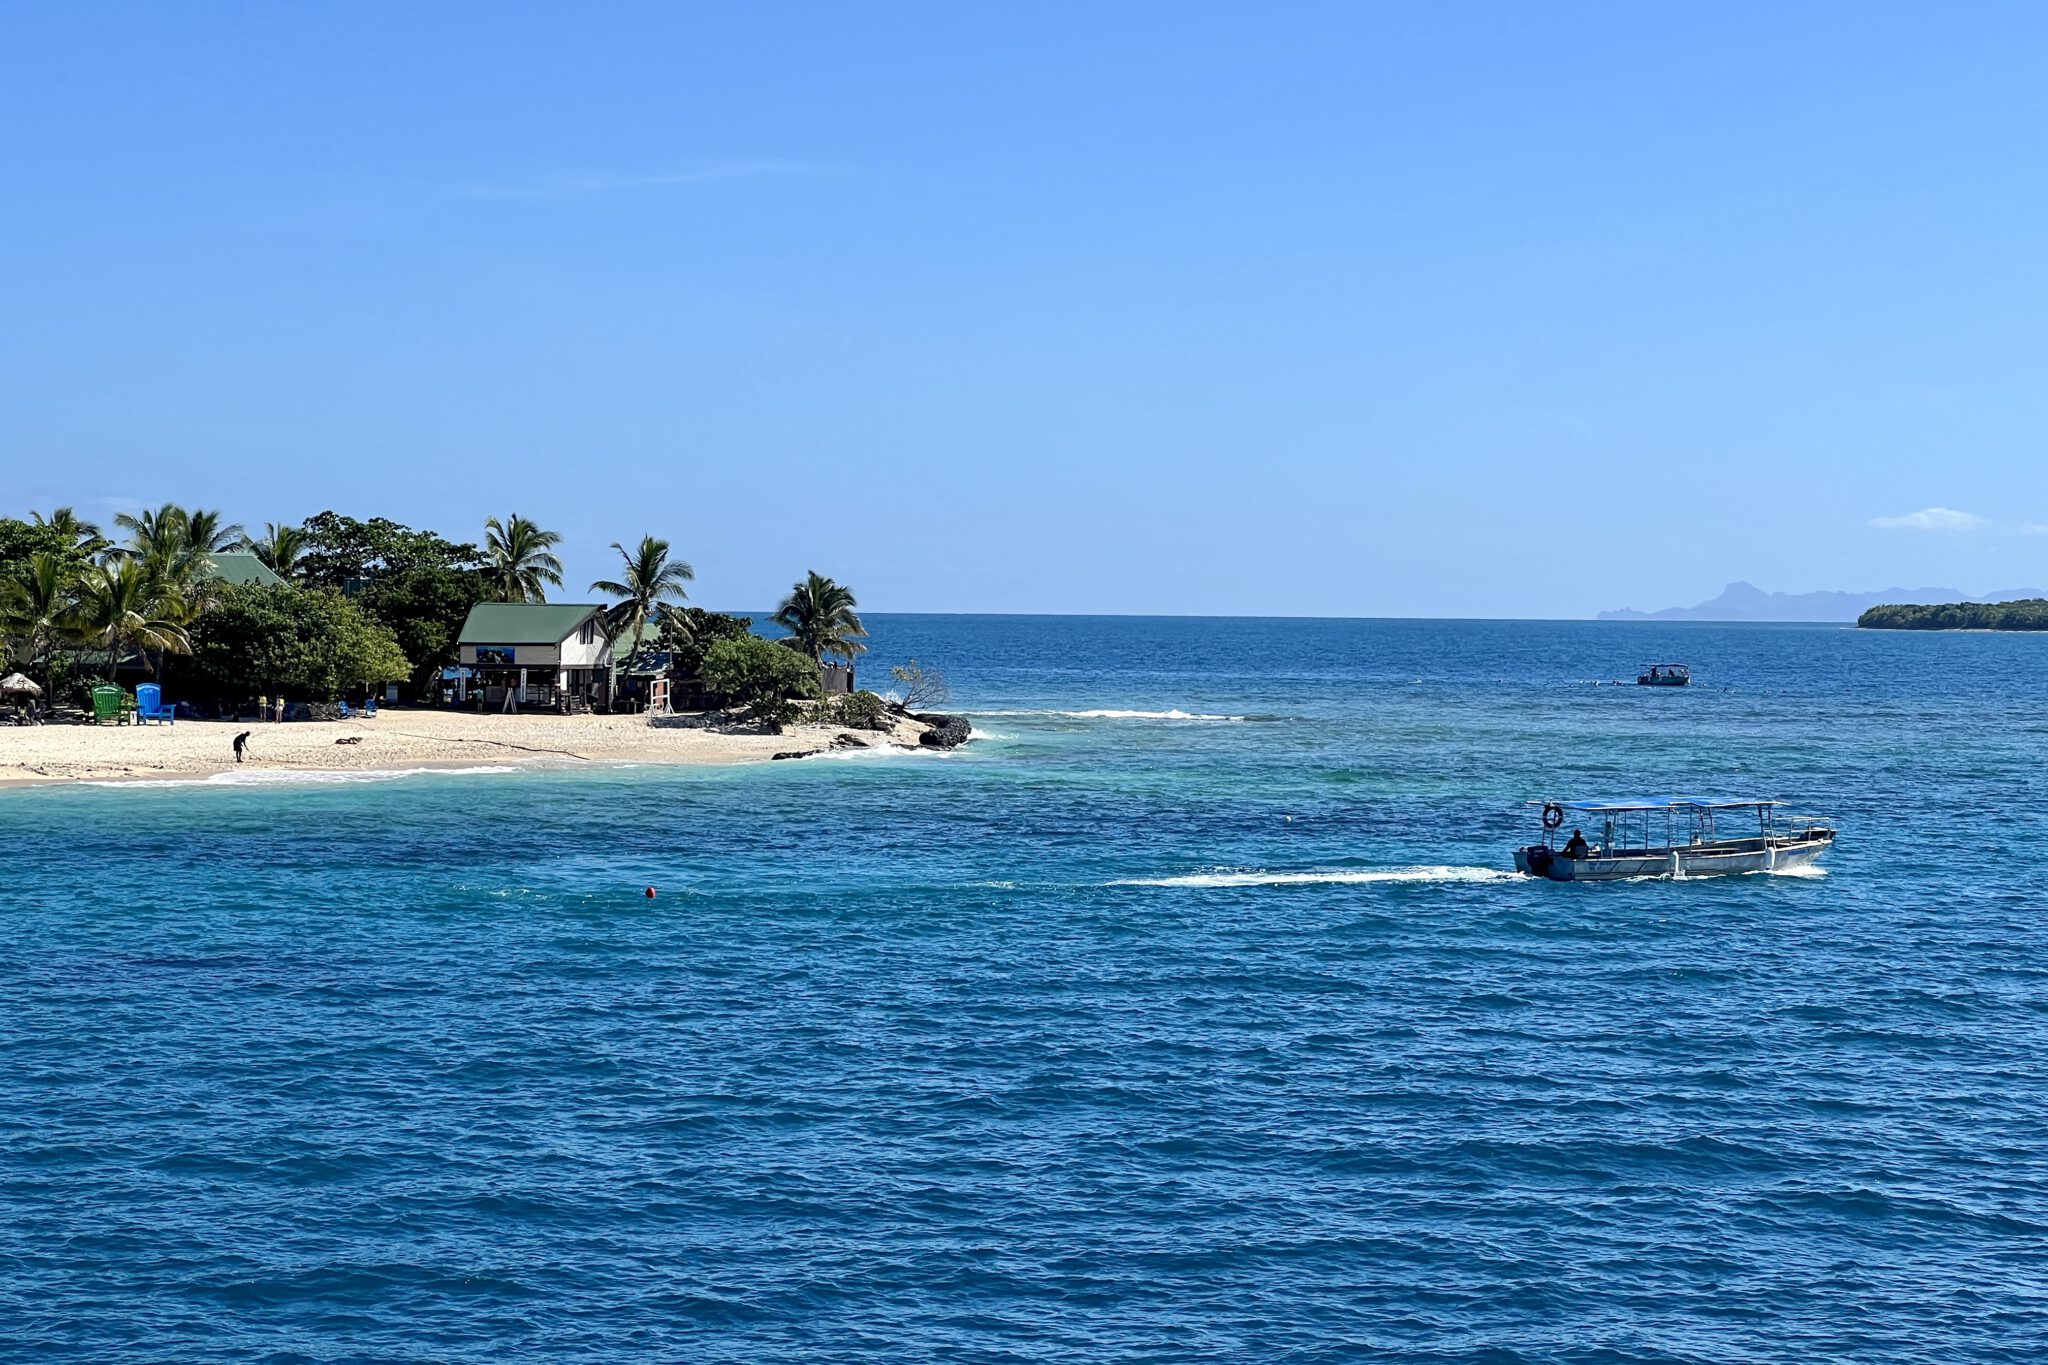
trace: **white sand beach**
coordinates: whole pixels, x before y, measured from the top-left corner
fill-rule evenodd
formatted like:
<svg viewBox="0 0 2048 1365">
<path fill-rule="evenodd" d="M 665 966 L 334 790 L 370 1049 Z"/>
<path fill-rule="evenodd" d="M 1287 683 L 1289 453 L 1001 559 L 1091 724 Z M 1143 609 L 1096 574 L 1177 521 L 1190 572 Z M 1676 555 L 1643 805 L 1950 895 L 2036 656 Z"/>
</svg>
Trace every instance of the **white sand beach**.
<svg viewBox="0 0 2048 1365">
<path fill-rule="evenodd" d="M 563 767 L 610 763 L 729 764 L 768 761 L 777 753 L 826 751 L 844 734 L 877 748 L 914 747 L 925 726 L 906 719 L 891 733 L 857 732 L 837 726 L 792 726 L 782 735 L 731 734 L 673 725 L 653 726 L 642 716 L 483 715 L 430 710 L 389 710 L 372 719 L 272 724 L 180 721 L 170 726 L 0 726 L 0 785 L 206 776 L 235 769 L 232 736 L 250 730 L 244 771 L 353 771 L 511 764 Z"/>
</svg>

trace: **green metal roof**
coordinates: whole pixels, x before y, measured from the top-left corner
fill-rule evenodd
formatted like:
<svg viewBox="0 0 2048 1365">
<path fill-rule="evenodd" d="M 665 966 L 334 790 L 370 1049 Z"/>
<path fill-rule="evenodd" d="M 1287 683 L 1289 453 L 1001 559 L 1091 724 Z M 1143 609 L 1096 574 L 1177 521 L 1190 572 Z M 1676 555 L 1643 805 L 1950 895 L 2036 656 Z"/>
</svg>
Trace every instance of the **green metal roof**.
<svg viewBox="0 0 2048 1365">
<path fill-rule="evenodd" d="M 285 581 L 253 554 L 245 551 L 220 551 L 210 555 L 213 577 L 238 586 L 281 586 Z"/>
<path fill-rule="evenodd" d="M 459 637 L 459 645 L 494 644 L 556 644 L 575 634 L 586 619 L 604 610 L 604 606 L 592 604 L 508 603 L 479 603 L 471 609 Z"/>
</svg>

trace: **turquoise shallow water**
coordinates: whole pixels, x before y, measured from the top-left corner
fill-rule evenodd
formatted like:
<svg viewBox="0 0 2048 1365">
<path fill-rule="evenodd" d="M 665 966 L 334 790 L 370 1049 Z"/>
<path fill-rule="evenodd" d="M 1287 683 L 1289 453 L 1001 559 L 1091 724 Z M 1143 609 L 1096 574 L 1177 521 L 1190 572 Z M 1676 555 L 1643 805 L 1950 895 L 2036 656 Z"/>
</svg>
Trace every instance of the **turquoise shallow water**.
<svg viewBox="0 0 2048 1365">
<path fill-rule="evenodd" d="M 2048 1341 L 2048 839 L 2043 769 L 2048 640 L 1754 626 L 905 618 L 876 619 L 878 656 L 942 662 L 983 737 L 957 755 L 838 759 L 710 772 L 634 769 L 294 785 L 41 790 L 0 795 L 8 895 L 0 905 L 0 1359 L 170 1361 L 2025 1361 Z M 1533 798 L 1652 788 L 1781 795 L 1844 829 L 1824 876 L 1562 887 L 1504 875 Z M 1702 685 L 1683 693 L 1593 686 L 1653 657 L 1690 660 Z"/>
</svg>

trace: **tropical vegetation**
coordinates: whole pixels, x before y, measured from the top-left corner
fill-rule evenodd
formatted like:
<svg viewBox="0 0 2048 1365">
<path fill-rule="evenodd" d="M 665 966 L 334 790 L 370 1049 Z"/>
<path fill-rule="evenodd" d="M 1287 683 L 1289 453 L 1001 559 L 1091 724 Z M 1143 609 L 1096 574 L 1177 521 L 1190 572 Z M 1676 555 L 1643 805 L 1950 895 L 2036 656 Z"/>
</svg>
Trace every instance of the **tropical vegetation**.
<svg viewBox="0 0 2048 1365">
<path fill-rule="evenodd" d="M 327 510 L 298 523 L 268 521 L 252 535 L 214 511 L 168 504 L 117 515 L 108 534 L 66 506 L 22 520 L 0 518 L 0 667 L 22 670 L 44 686 L 49 701 L 78 703 L 95 682 L 156 677 L 182 699 L 240 701 L 259 693 L 318 701 L 396 680 L 415 697 L 438 697 L 442 671 L 458 662 L 462 626 L 480 601 L 541 602 L 563 582 L 559 535 L 520 515 L 485 520 L 479 543 L 459 542 L 383 518 L 360 520 Z M 818 664 L 830 657 L 851 662 L 865 651 L 867 634 L 850 589 L 813 571 L 794 585 L 772 617 L 788 638 L 773 642 L 753 634 L 753 620 L 686 604 L 694 572 L 665 539 L 647 534 L 611 544 L 620 568 L 590 587 L 611 600 L 603 621 L 629 674 L 663 673 L 774 723 L 793 715 L 788 701 L 820 694 Z M 282 582 L 230 582 L 253 577 L 221 562 L 232 553 L 256 558 Z M 864 697 L 838 703 L 849 711 L 872 709 Z M 933 695 L 930 686 L 911 687 L 920 700 Z"/>
<path fill-rule="evenodd" d="M 816 667 L 794 651 L 750 634 L 743 637 L 719 640 L 706 651 L 700 677 L 706 686 L 733 705 L 747 708 L 752 717 L 776 731 L 799 713 L 793 699 L 818 697 L 820 689 Z"/>
<path fill-rule="evenodd" d="M 752 634 L 753 619 L 749 617 L 715 612 L 692 606 L 664 609 L 659 616 L 659 624 L 651 654 L 666 657 L 666 671 L 673 677 L 694 678 L 701 674 L 706 652 L 720 640 L 746 638 Z"/>
<path fill-rule="evenodd" d="M 562 541 L 559 533 L 542 529 L 534 523 L 516 514 L 501 522 L 497 517 L 486 519 L 485 572 L 492 600 L 512 603 L 545 602 L 547 585 L 561 586 L 564 578 L 560 559 L 551 551 Z"/>
<path fill-rule="evenodd" d="M 296 576 L 299 560 L 307 548 L 307 533 L 303 527 L 266 523 L 264 537 L 246 539 L 244 547 L 268 568 L 286 581 L 290 581 Z"/>
<path fill-rule="evenodd" d="M 301 590 L 286 586 L 229 586 L 218 603 L 194 623 L 190 633 L 190 659 L 183 681 L 195 695 L 240 699 L 252 689 L 289 697 L 330 700 L 350 690 L 406 679 L 413 671 L 392 630 L 332 590 Z"/>
<path fill-rule="evenodd" d="M 683 601 L 687 595 L 684 584 L 694 579 L 694 571 L 688 563 L 670 558 L 670 542 L 646 534 L 632 552 L 616 541 L 610 546 L 622 559 L 623 572 L 620 580 L 599 580 L 591 583 L 591 591 L 622 599 L 607 612 L 607 630 L 613 639 L 639 643 L 650 621 L 667 603 Z"/>
<path fill-rule="evenodd" d="M 790 643 L 817 663 L 829 655 L 842 658 L 849 663 L 866 650 L 867 633 L 855 610 L 857 603 L 851 590 L 811 570 L 805 579 L 796 583 L 770 619 L 789 632 Z"/>
<path fill-rule="evenodd" d="M 1997 603 L 1910 604 L 1882 605 L 1870 608 L 1859 617 L 1857 624 L 1862 629 L 2048 631 L 2048 599 L 2036 598 Z"/>
</svg>

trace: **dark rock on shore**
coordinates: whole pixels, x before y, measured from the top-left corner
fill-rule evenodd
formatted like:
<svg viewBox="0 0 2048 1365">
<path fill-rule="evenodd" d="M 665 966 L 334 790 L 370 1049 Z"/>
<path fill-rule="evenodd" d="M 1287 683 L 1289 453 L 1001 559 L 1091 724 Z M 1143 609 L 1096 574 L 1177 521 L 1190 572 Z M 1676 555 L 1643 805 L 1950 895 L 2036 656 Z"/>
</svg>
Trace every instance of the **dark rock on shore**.
<svg viewBox="0 0 2048 1365">
<path fill-rule="evenodd" d="M 833 738 L 832 747 L 836 749 L 853 749 L 870 747 L 871 742 L 850 733 L 843 733 Z"/>
<path fill-rule="evenodd" d="M 932 728 L 919 737 L 920 744 L 927 747 L 950 749 L 965 743 L 970 738 L 971 726 L 964 717 L 930 713 L 915 715 L 915 719 Z"/>
<path fill-rule="evenodd" d="M 772 760 L 795 760 L 809 757 L 811 751 L 783 751 L 772 754 Z"/>
</svg>

